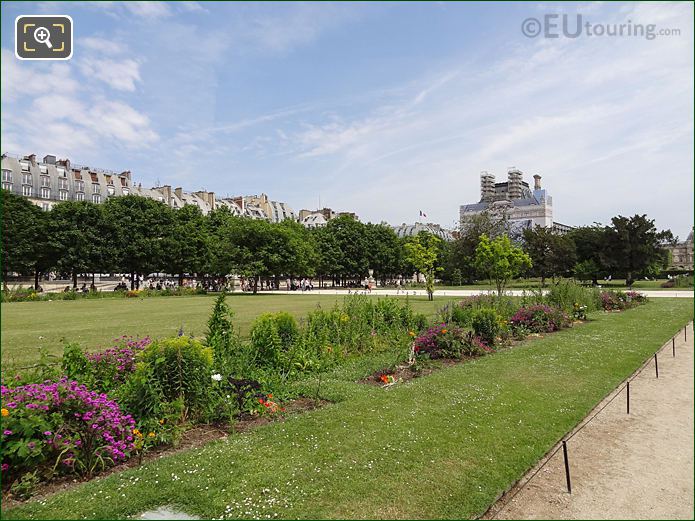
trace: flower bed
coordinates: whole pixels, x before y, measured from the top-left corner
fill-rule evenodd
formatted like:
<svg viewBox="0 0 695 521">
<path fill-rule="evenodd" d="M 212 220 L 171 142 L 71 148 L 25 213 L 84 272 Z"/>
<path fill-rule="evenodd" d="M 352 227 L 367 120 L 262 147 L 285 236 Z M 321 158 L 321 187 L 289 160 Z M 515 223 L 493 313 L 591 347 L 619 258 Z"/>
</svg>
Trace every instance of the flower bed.
<svg viewBox="0 0 695 521">
<path fill-rule="evenodd" d="M 545 305 L 533 305 L 520 308 L 510 319 L 510 324 L 512 328 L 517 330 L 521 329 L 533 333 L 544 333 L 556 331 L 571 326 L 571 320 L 565 312 L 557 308 Z"/>
<path fill-rule="evenodd" d="M 414 344 L 414 351 L 417 356 L 421 356 L 426 355 L 433 359 L 442 358 L 458 358 L 462 356 L 472 356 L 481 355 L 492 351 L 492 348 L 485 343 L 481 338 L 457 326 L 451 326 L 444 323 L 431 327 L 415 339 Z"/>
<path fill-rule="evenodd" d="M 640 305 L 647 302 L 647 297 L 640 293 L 633 291 L 624 292 L 618 291 L 604 291 L 600 293 L 601 304 L 604 311 L 619 311 Z"/>
<path fill-rule="evenodd" d="M 134 447 L 132 431 L 135 425 L 134 419 L 121 411 L 119 405 L 105 394 L 92 391 L 75 381 L 63 378 L 57 381 L 23 385 L 13 388 L 2 386 L 2 409 L 3 441 L 0 453 L 2 460 L 3 481 L 7 483 L 20 478 L 20 482 L 39 478 L 46 479 L 56 474 L 71 473 L 91 475 L 95 471 L 105 468 L 129 457 Z"/>
</svg>

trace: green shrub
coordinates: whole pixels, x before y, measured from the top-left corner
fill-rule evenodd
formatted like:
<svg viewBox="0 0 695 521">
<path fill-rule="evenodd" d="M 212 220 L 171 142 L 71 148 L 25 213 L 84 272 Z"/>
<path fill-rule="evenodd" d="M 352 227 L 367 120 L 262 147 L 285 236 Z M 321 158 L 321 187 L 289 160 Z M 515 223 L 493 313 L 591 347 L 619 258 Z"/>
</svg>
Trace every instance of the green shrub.
<svg viewBox="0 0 695 521">
<path fill-rule="evenodd" d="M 488 345 L 494 345 L 495 341 L 501 330 L 500 317 L 494 308 L 481 308 L 474 311 L 471 319 L 471 323 L 474 333 L 479 337 Z"/>
<path fill-rule="evenodd" d="M 278 313 L 268 313 L 258 316 L 252 325 L 250 336 L 252 346 L 257 355 L 257 360 L 260 366 L 281 368 L 287 360 L 290 351 L 299 334 L 298 328 L 295 319 L 289 313 L 282 312 Z"/>
<path fill-rule="evenodd" d="M 212 350 L 195 340 L 185 336 L 172 338 L 153 342 L 142 351 L 140 358 L 145 367 L 136 366 L 136 374 L 147 379 L 151 385 L 161 391 L 161 401 L 166 402 L 182 401 L 185 408 L 183 418 L 202 419 L 207 418 L 209 411 L 213 369 L 213 359 Z"/>
<path fill-rule="evenodd" d="M 601 308 L 601 300 L 600 293 L 597 289 L 584 287 L 572 280 L 561 281 L 551 287 L 546 294 L 544 299 L 544 303 L 559 308 L 569 314 L 574 312 L 575 309 L 584 306 L 585 312 L 592 312 Z"/>
<path fill-rule="evenodd" d="M 217 297 L 212 313 L 208 322 L 208 330 L 206 336 L 206 344 L 213 349 L 215 365 L 218 370 L 228 374 L 230 365 L 234 364 L 234 358 L 238 356 L 238 352 L 240 347 L 238 338 L 235 333 L 232 322 L 233 313 L 225 301 L 225 294 L 224 292 Z"/>
</svg>

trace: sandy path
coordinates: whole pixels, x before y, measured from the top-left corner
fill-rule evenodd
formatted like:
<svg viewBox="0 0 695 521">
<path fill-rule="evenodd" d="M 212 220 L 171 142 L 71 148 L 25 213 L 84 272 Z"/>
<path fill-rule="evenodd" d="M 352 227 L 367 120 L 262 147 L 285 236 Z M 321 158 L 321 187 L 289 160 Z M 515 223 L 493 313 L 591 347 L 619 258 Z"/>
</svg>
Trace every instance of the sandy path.
<svg viewBox="0 0 695 521">
<path fill-rule="evenodd" d="M 689 324 L 687 346 L 681 331 L 676 340 L 676 358 L 672 357 L 671 341 L 658 357 L 659 379 L 655 378 L 653 361 L 630 384 L 631 411 L 627 416 L 625 391 L 602 411 L 591 423 L 567 443 L 571 472 L 572 494 L 567 494 L 561 449 L 546 465 L 511 501 L 501 501 L 484 517 L 500 519 L 693 519 L 693 446 L 694 436 L 693 410 L 694 400 L 693 328 Z"/>
</svg>

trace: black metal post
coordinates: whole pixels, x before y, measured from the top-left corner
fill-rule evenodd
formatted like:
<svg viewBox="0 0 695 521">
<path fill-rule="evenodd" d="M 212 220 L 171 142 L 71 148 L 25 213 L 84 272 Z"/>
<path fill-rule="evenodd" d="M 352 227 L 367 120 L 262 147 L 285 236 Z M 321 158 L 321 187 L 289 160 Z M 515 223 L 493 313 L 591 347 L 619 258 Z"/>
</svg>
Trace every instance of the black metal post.
<svg viewBox="0 0 695 521">
<path fill-rule="evenodd" d="M 564 462 L 565 468 L 566 480 L 568 492 L 571 494 L 571 485 L 570 472 L 566 442 L 564 439 L 562 442 L 563 448 Z"/>
<path fill-rule="evenodd" d="M 657 353 L 655 353 L 654 356 L 655 368 L 656 376 L 657 380 L 659 378 L 658 363 Z"/>
<path fill-rule="evenodd" d="M 684 328 L 684 339 L 686 343 L 687 341 L 687 323 L 686 326 Z"/>
<path fill-rule="evenodd" d="M 675 337 L 673 337 L 672 340 L 672 349 L 673 357 L 675 357 Z"/>
<path fill-rule="evenodd" d="M 627 414 L 630 414 L 630 383 L 628 380 L 626 388 L 627 392 Z"/>
</svg>

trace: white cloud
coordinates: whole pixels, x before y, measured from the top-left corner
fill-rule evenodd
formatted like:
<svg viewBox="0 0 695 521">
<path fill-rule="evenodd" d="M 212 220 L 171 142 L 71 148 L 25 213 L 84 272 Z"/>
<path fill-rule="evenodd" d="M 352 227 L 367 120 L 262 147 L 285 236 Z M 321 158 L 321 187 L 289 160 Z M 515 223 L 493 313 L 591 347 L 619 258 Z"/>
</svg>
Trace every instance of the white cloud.
<svg viewBox="0 0 695 521">
<path fill-rule="evenodd" d="M 126 2 L 119 2 L 120 6 L 127 10 L 132 14 L 138 17 L 147 18 L 157 18 L 171 16 L 171 10 L 168 3 L 156 1 L 128 1 Z"/>
<path fill-rule="evenodd" d="M 114 89 L 132 92 L 136 90 L 136 82 L 140 82 L 139 63 L 132 59 L 116 60 L 104 58 L 94 58 L 88 57 L 78 61 L 78 66 L 83 74 L 90 79 L 102 81 Z"/>
<path fill-rule="evenodd" d="M 123 43 L 103 38 L 90 36 L 90 37 L 79 38 L 76 43 L 77 47 L 98 53 L 104 55 L 115 55 L 122 54 L 127 51 L 127 47 Z"/>
</svg>

